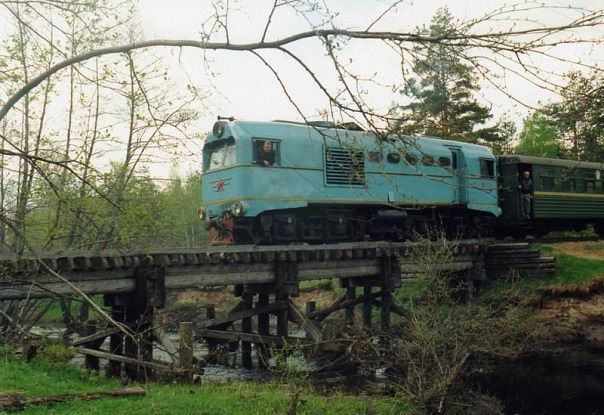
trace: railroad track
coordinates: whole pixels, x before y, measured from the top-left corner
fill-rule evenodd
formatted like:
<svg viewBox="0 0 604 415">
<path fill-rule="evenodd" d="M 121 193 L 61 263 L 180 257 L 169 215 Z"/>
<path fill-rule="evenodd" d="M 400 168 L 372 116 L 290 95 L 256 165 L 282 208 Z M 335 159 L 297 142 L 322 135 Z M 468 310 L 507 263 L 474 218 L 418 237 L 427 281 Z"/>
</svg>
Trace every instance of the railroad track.
<svg viewBox="0 0 604 415">
<path fill-rule="evenodd" d="M 168 248 L 140 253 L 107 251 L 95 252 L 74 251 L 46 253 L 37 258 L 32 257 L 0 256 L 0 299 L 39 298 L 74 293 L 68 282 L 75 284 L 82 291 L 89 294 L 122 293 L 136 291 L 141 282 L 137 280 L 136 271 L 142 268 L 153 269 L 160 274 L 165 288 L 176 289 L 244 284 L 261 284 L 274 282 L 282 264 L 295 266 L 296 281 L 332 278 L 363 278 L 379 276 L 383 271 L 384 260 L 396 256 L 409 256 L 420 246 L 421 242 L 383 242 L 356 242 L 320 245 L 296 245 L 262 246 L 245 245 L 195 248 Z M 480 258 L 491 240 L 481 239 L 469 239 L 457 242 L 455 249 L 455 270 L 473 267 L 475 258 Z M 68 281 L 59 281 L 56 273 Z"/>
</svg>

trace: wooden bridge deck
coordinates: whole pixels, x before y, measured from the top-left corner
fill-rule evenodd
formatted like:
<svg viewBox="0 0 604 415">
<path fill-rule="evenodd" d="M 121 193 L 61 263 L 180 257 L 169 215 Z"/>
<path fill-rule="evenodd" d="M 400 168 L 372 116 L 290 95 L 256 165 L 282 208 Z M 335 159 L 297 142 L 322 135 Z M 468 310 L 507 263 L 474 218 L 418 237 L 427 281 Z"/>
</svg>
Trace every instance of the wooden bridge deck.
<svg viewBox="0 0 604 415">
<path fill-rule="evenodd" d="M 49 297 L 73 294 L 74 290 L 70 283 L 86 294 L 115 294 L 135 291 L 137 286 L 135 269 L 142 267 L 163 268 L 164 289 L 177 289 L 245 284 L 257 284 L 275 282 L 278 263 L 296 263 L 296 277 L 298 281 L 337 278 L 360 278 L 378 276 L 382 271 L 382 259 L 388 257 L 409 255 L 419 244 L 414 242 L 352 242 L 326 245 L 231 246 L 192 248 L 173 248 L 134 253 L 123 253 L 112 251 L 90 252 L 71 251 L 67 252 L 43 253 L 39 258 L 29 257 L 0 256 L 0 300 Z M 460 269 L 472 267 L 478 254 L 482 253 L 488 244 L 488 240 L 473 239 L 460 241 L 457 245 L 456 265 L 448 265 Z M 55 273 L 66 279 L 69 283 L 60 280 Z"/>
</svg>

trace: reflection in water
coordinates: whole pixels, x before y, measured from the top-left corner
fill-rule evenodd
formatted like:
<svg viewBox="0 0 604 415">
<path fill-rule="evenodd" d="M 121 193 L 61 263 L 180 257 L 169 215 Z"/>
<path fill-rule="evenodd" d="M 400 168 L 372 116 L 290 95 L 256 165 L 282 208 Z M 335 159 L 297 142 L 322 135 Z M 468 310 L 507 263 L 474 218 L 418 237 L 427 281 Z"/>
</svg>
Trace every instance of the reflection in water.
<svg viewBox="0 0 604 415">
<path fill-rule="evenodd" d="M 511 414 L 604 414 L 604 348 L 591 348 L 583 346 L 559 352 L 525 358 L 516 362 L 499 365 L 494 372 L 484 378 L 481 383 L 485 389 L 499 398 L 505 405 L 506 413 Z"/>
</svg>

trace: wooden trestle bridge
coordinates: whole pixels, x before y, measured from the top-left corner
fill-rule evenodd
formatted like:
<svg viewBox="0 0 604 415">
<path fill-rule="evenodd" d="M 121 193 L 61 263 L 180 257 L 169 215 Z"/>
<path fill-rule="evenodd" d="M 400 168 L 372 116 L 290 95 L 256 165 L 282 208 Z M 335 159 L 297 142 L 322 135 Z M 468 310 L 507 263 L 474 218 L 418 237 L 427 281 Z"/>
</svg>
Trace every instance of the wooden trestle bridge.
<svg viewBox="0 0 604 415">
<path fill-rule="evenodd" d="M 17 300 L 66 296 L 103 294 L 105 305 L 111 308 L 112 323 L 73 343 L 77 351 L 86 354 L 88 364 L 98 367 L 98 358 L 108 358 L 107 373 L 117 375 L 124 369 L 130 377 L 143 377 L 150 371 L 167 369 L 166 365 L 153 359 L 153 341 L 163 341 L 154 326 L 153 311 L 165 306 L 167 290 L 223 286 L 235 286 L 234 294 L 241 298 L 236 306 L 224 315 L 216 316 L 213 310 L 208 310 L 207 319 L 194 324 L 195 338 L 204 338 L 211 352 L 222 343 L 240 343 L 242 366 L 252 367 L 252 344 L 256 344 L 259 355 L 271 347 L 281 347 L 286 342 L 334 347 L 338 344 L 324 342 L 322 322 L 333 312 L 344 309 L 346 318 L 353 318 L 355 306 L 361 306 L 362 323 L 369 328 L 372 324 L 372 307 L 380 307 L 379 323 L 383 330 L 389 329 L 391 313 L 405 314 L 404 308 L 392 297 L 393 289 L 406 277 L 418 271 L 412 255 L 419 246 L 416 242 L 355 242 L 324 245 L 248 246 L 231 246 L 165 250 L 142 253 L 94 252 L 69 252 L 43 255 L 39 258 L 0 257 L 0 300 Z M 534 272 L 550 273 L 554 270 L 551 258 L 542 258 L 526 244 L 494 245 L 492 240 L 472 239 L 457 242 L 452 260 L 441 269 L 464 273 L 470 280 L 481 281 L 488 279 L 487 270 L 502 273 L 502 255 L 513 253 L 515 258 L 514 266 Z M 301 281 L 338 278 L 345 289 L 342 296 L 325 308 L 300 310 L 290 299 L 299 295 Z M 181 360 L 172 370 L 188 370 L 193 361 L 190 342 L 191 326 L 185 324 L 180 346 Z M 291 321 L 305 330 L 307 337 L 290 337 L 288 325 Z M 108 350 L 100 350 L 106 337 L 110 337 Z M 493 253 L 493 259 L 489 261 L 489 252 Z"/>
</svg>

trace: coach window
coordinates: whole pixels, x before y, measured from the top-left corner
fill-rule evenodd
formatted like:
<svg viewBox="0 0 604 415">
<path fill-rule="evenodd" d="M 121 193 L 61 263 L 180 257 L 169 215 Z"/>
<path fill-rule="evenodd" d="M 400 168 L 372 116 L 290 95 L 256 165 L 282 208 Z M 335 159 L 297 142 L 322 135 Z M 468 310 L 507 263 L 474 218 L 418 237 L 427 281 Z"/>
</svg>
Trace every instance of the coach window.
<svg viewBox="0 0 604 415">
<path fill-rule="evenodd" d="M 555 186 L 555 183 L 554 170 L 550 168 L 542 168 L 540 174 L 541 187 L 545 190 L 553 190 Z"/>
<path fill-rule="evenodd" d="M 576 183 L 574 178 L 563 178 L 562 181 L 562 190 L 568 192 L 575 192 L 576 190 Z"/>
<path fill-rule="evenodd" d="M 490 160 L 480 159 L 480 177 L 495 177 L 495 162 L 494 160 Z"/>
<path fill-rule="evenodd" d="M 275 140 L 266 139 L 260 138 L 253 138 L 253 164 L 262 164 L 266 166 L 280 165 L 280 142 Z M 263 163 L 266 161 L 268 164 Z"/>
<path fill-rule="evenodd" d="M 596 176 L 594 172 L 587 172 L 583 174 L 584 181 L 584 185 L 586 193 L 587 192 L 593 193 L 595 192 L 596 182 Z"/>
</svg>

